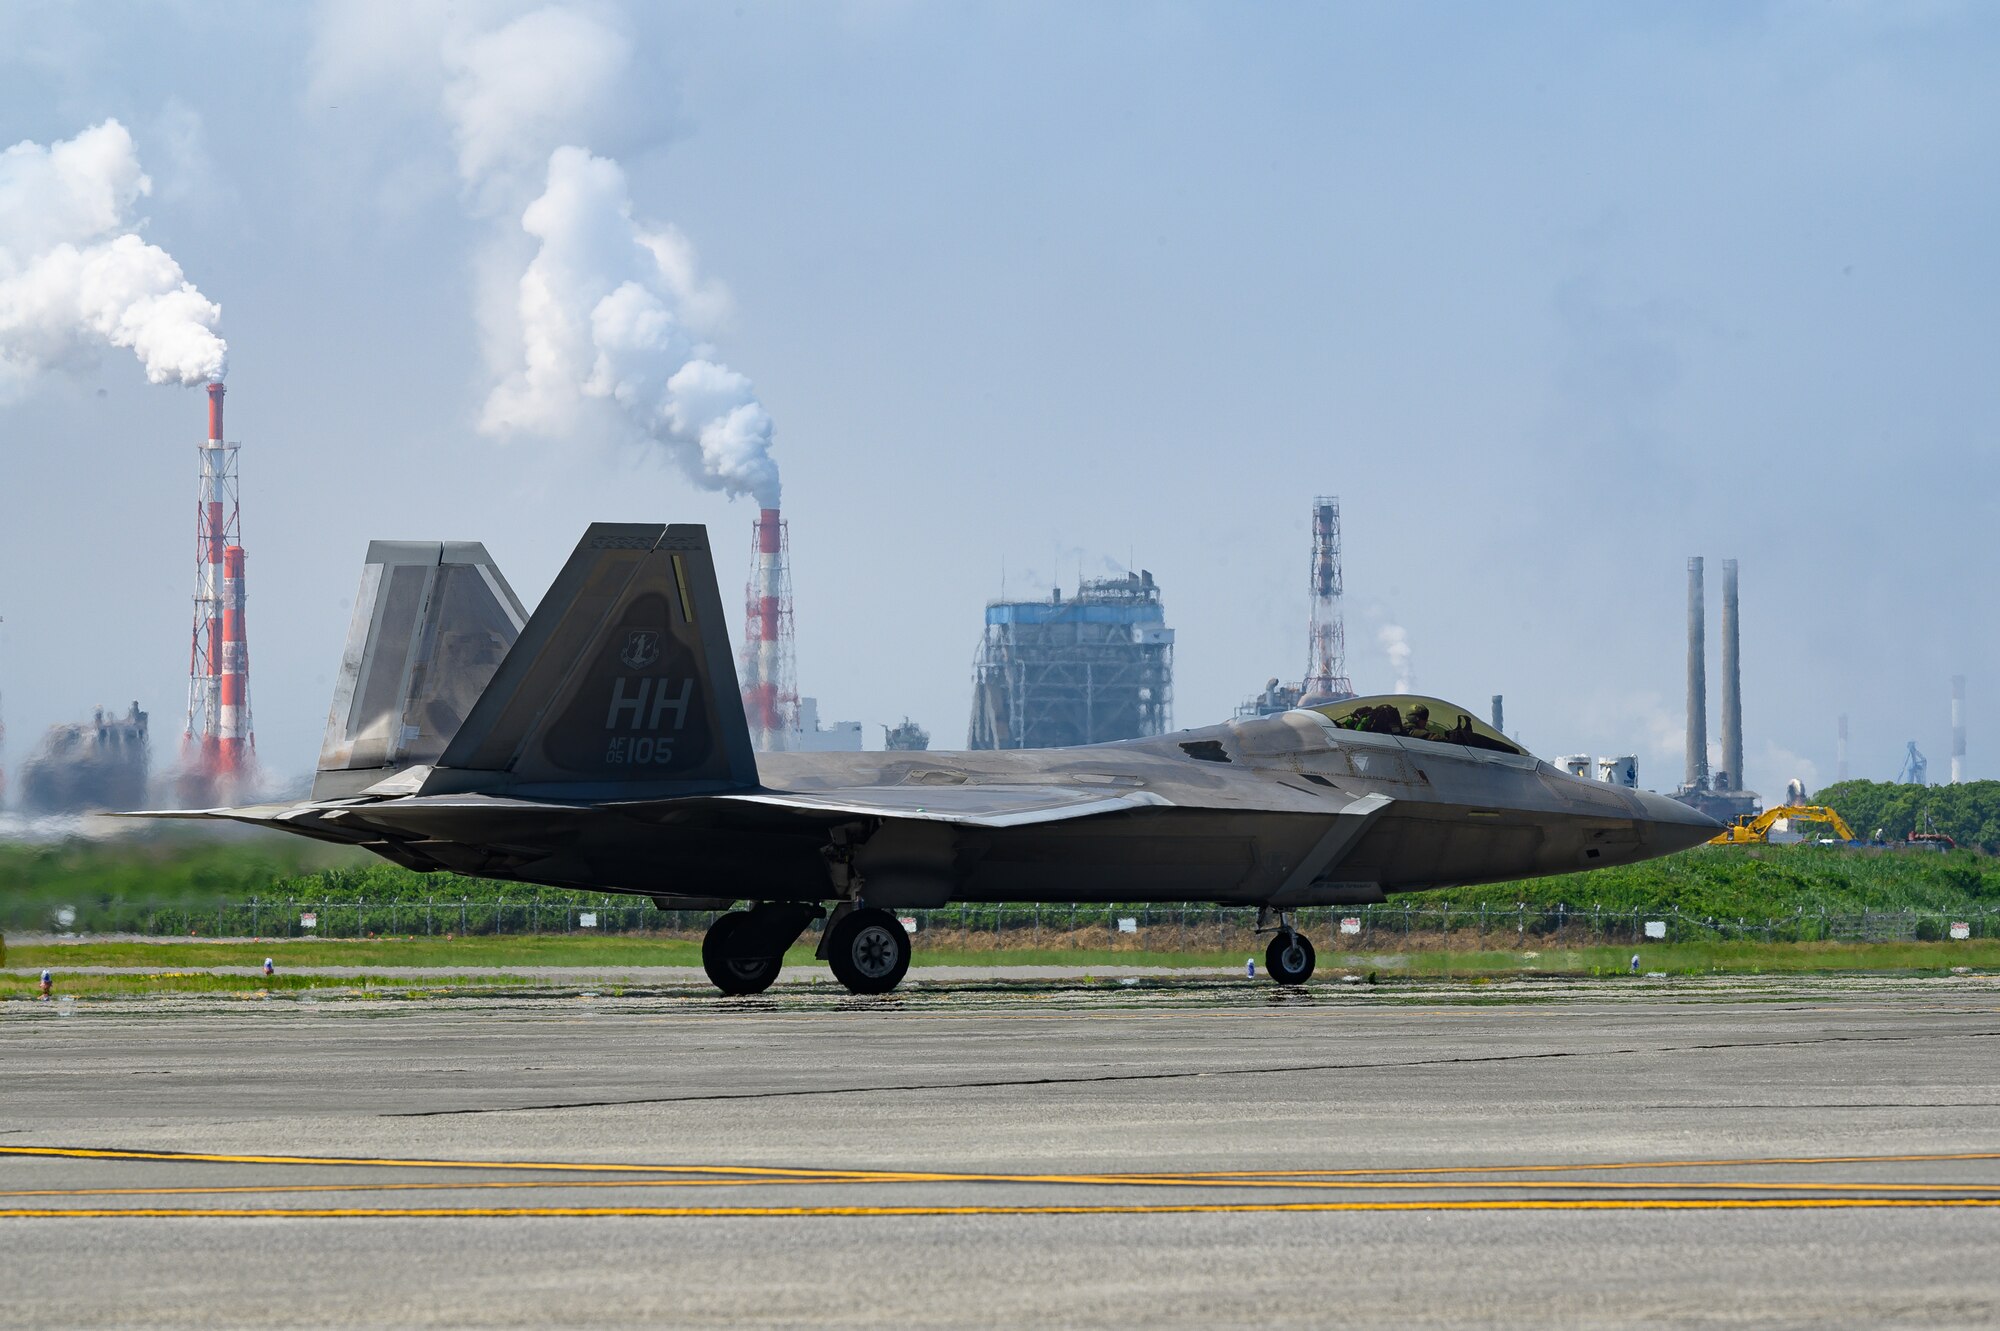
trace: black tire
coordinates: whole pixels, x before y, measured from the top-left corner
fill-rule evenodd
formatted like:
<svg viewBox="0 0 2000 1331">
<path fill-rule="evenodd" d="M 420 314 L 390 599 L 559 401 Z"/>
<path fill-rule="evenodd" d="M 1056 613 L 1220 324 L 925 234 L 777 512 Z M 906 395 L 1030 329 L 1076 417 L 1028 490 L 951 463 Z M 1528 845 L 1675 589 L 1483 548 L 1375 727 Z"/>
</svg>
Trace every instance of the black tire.
<svg viewBox="0 0 2000 1331">
<path fill-rule="evenodd" d="M 731 911 L 717 918 L 704 936 L 702 951 L 703 967 L 712 983 L 727 996 L 742 996 L 760 993 L 768 989 L 778 976 L 782 963 L 782 957 L 745 956 L 738 941 L 744 933 L 743 926 L 748 920 L 748 912 Z"/>
<path fill-rule="evenodd" d="M 835 923 L 828 945 L 827 957 L 836 978 L 851 992 L 858 994 L 878 994 L 890 992 L 900 983 L 910 964 L 912 950 L 909 936 L 898 919 L 886 910 L 870 908 L 853 911 Z"/>
<path fill-rule="evenodd" d="M 1267 972 L 1276 983 L 1289 986 L 1304 984 L 1313 973 L 1316 962 L 1315 949 L 1308 938 L 1294 930 L 1284 930 L 1273 937 L 1266 950 Z"/>
</svg>

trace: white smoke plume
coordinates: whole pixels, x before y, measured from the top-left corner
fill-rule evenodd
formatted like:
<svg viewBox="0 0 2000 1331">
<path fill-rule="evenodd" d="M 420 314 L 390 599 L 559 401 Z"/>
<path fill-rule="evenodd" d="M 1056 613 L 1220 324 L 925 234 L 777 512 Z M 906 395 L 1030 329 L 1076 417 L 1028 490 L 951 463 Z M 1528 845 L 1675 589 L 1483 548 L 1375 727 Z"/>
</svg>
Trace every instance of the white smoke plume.
<svg viewBox="0 0 2000 1331">
<path fill-rule="evenodd" d="M 172 256 L 138 236 L 132 210 L 152 190 L 129 133 L 117 120 L 108 120 L 69 139 L 45 146 L 26 140 L 0 152 L 0 398 L 19 396 L 42 371 L 88 364 L 102 345 L 132 349 L 152 383 L 196 385 L 224 375 L 227 346 L 216 331 L 222 311 L 189 282 Z"/>
<path fill-rule="evenodd" d="M 1377 635 L 1378 641 L 1386 655 L 1395 678 L 1393 693 L 1407 693 L 1411 691 L 1413 678 L 1411 669 L 1412 653 L 1406 630 L 1401 625 L 1387 624 L 1380 628 Z"/>
<path fill-rule="evenodd" d="M 581 8 L 550 4 L 495 28 L 446 32 L 441 50 L 446 78 L 441 100 L 451 126 L 460 179 L 481 210 L 514 211 L 540 187 L 551 149 L 565 144 L 602 145 L 615 152 L 612 140 L 630 140 L 626 124 L 636 118 L 643 121 L 662 99 L 633 76 L 633 42 L 613 24 Z"/>
<path fill-rule="evenodd" d="M 469 212 L 497 228 L 475 259 L 482 341 L 496 380 L 481 417 L 484 432 L 566 439 L 609 419 L 665 449 L 695 484 L 775 505 L 780 491 L 770 418 L 746 377 L 722 363 L 706 338 L 728 302 L 720 287 L 699 277 L 693 247 L 675 228 L 638 217 L 619 156 L 667 141 L 675 98 L 652 43 L 634 41 L 625 8 L 598 0 L 568 0 L 531 7 L 516 0 L 478 0 L 454 5 L 362 0 L 322 10 L 312 86 L 329 101 L 394 99 L 418 88 L 448 125 L 457 182 Z"/>
<path fill-rule="evenodd" d="M 481 426 L 494 433 L 521 430 L 556 435 L 586 398 L 615 403 L 638 432 L 662 444 L 697 485 L 777 506 L 780 476 L 771 452 L 772 423 L 747 378 L 721 363 L 693 326 L 722 299 L 698 277 L 692 248 L 677 230 L 636 220 L 623 170 L 614 162 L 568 145 L 550 155 L 545 191 L 523 212 L 522 227 L 539 245 L 519 284 L 520 366 L 489 396 Z"/>
</svg>

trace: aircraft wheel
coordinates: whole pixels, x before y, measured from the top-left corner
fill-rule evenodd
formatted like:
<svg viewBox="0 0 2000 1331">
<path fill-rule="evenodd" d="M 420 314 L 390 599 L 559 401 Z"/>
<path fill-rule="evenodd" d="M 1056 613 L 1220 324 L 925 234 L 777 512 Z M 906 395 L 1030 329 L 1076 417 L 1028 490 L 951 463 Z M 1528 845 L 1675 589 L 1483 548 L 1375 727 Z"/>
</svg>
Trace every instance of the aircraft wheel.
<svg viewBox="0 0 2000 1331">
<path fill-rule="evenodd" d="M 782 965 L 782 956 L 755 956 L 746 954 L 745 947 L 749 912 L 731 911 L 717 918 L 704 936 L 702 951 L 703 966 L 710 980 L 726 995 L 737 996 L 761 993 L 775 981 Z"/>
<path fill-rule="evenodd" d="M 827 946 L 827 960 L 837 979 L 854 994 L 878 994 L 892 991 L 904 976 L 911 962 L 911 940 L 898 919 L 886 910 L 867 908 L 844 915 L 835 925 Z"/>
<path fill-rule="evenodd" d="M 1313 972 L 1316 962 L 1315 949 L 1308 938 L 1294 930 L 1287 929 L 1277 934 L 1268 945 L 1266 957 L 1268 973 L 1274 981 L 1282 985 L 1297 985 L 1305 983 Z"/>
</svg>

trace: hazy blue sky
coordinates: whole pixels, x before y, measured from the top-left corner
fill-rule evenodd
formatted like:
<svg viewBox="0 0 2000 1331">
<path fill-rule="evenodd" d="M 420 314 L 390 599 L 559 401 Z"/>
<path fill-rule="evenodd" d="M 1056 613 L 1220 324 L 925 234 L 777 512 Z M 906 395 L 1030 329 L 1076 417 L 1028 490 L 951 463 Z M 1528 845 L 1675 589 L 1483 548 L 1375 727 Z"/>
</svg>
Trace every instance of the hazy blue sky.
<svg viewBox="0 0 2000 1331">
<path fill-rule="evenodd" d="M 714 357 L 751 379 L 773 426 L 794 550 L 800 681 L 829 717 L 923 721 L 941 748 L 962 744 L 982 601 L 1127 564 L 1155 572 L 1178 634 L 1175 720 L 1204 725 L 1304 657 L 1308 500 L 1337 492 L 1345 505 L 1351 672 L 1364 692 L 1392 683 L 1379 631 L 1406 629 L 1417 688 L 1478 704 L 1504 692 L 1511 726 L 1538 753 L 1637 751 L 1643 785 L 1678 781 L 1685 557 L 1742 560 L 1747 774 L 1766 793 L 1832 779 L 1835 715 L 1852 713 L 1855 774 L 1889 778 L 1913 737 L 1944 772 L 1949 675 L 1970 675 L 1973 775 L 2000 775 L 2000 629 L 1993 620 L 2000 341 L 2000 10 L 1977 4 L 1041 5 L 552 6 L 614 37 L 615 78 L 546 65 L 483 76 L 562 103 L 543 118 L 467 94 L 467 54 L 537 5 L 0 4 L 0 140 L 48 145 L 116 117 L 153 182 L 140 227 L 220 309 L 230 349 L 230 435 L 241 440 L 256 728 L 266 766 L 290 774 L 312 765 L 363 547 L 370 537 L 483 539 L 531 604 L 590 519 L 707 521 L 733 603 L 746 570 L 752 505 L 703 489 L 591 407 L 551 433 L 479 429 L 522 344 L 509 304 L 535 247 L 520 227 L 556 148 L 572 143 L 623 165 L 637 220 L 674 227 L 698 256 Z M 151 385 L 129 350 L 40 372 L 0 408 L 0 680 L 15 763 L 49 722 L 136 697 L 170 739 L 184 706 L 199 391 Z"/>
</svg>

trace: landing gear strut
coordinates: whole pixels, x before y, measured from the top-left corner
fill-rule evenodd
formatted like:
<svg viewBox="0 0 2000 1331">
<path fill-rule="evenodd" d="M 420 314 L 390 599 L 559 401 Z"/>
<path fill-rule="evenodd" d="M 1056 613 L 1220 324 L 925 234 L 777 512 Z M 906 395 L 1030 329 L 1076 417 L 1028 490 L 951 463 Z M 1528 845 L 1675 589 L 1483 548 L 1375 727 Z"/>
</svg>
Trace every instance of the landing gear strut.
<svg viewBox="0 0 2000 1331">
<path fill-rule="evenodd" d="M 857 994 L 881 994 L 893 990 L 904 976 L 911 962 L 911 940 L 898 919 L 891 912 L 877 908 L 858 908 L 840 915 L 831 925 L 824 947 L 825 956 L 836 978 L 850 991 Z"/>
<path fill-rule="evenodd" d="M 777 979 L 785 952 L 811 921 L 824 913 L 819 906 L 793 903 L 761 903 L 750 910 L 725 912 L 712 923 L 703 940 L 702 961 L 708 977 L 725 995 L 740 996 L 763 992 Z"/>
<path fill-rule="evenodd" d="M 1315 967 L 1316 959 L 1315 949 L 1308 938 L 1288 926 L 1279 931 L 1269 944 L 1266 951 L 1267 972 L 1277 984 L 1292 986 L 1303 984 L 1309 979 Z"/>
<path fill-rule="evenodd" d="M 1309 939 L 1294 928 L 1289 912 L 1276 911 L 1278 921 L 1275 934 L 1266 950 L 1267 972 L 1276 983 L 1288 986 L 1302 985 L 1310 978 L 1316 963 L 1315 949 Z M 1263 906 L 1259 911 L 1256 929 L 1260 933 L 1264 932 L 1272 909 Z"/>
</svg>

